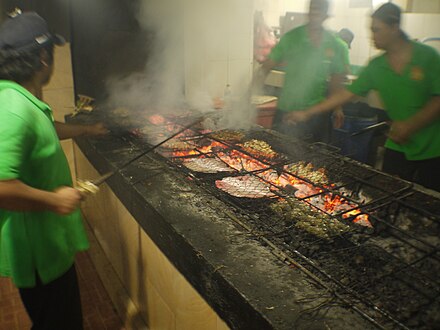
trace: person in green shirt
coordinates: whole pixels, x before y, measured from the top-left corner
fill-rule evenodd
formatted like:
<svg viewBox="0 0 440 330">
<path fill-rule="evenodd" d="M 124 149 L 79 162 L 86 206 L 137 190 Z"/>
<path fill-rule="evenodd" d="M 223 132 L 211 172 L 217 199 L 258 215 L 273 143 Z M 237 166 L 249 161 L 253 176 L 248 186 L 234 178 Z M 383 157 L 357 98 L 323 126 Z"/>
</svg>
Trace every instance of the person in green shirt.
<svg viewBox="0 0 440 330">
<path fill-rule="evenodd" d="M 288 124 L 285 119 L 287 114 L 310 107 L 324 100 L 329 90 L 333 92 L 341 88 L 345 75 L 345 66 L 342 59 L 344 50 L 334 33 L 323 29 L 323 23 L 328 17 L 329 4 L 327 0 L 310 0 L 308 23 L 286 33 L 272 50 L 268 59 L 262 65 L 254 80 L 254 86 L 263 85 L 264 80 L 270 70 L 281 63 L 286 64 L 284 83 L 278 103 L 278 108 L 274 118 L 274 128 L 283 133 L 301 138 L 309 138 L 313 141 L 327 141 L 330 130 L 330 117 L 327 113 L 317 117 L 305 124 L 293 126 Z M 339 108 L 335 115 L 335 126 L 339 128 L 343 120 L 343 113 Z"/>
<path fill-rule="evenodd" d="M 82 198 L 80 192 L 72 187 L 72 180 L 68 164 L 60 143 L 60 139 L 85 134 L 101 134 L 107 131 L 101 124 L 91 126 L 71 125 L 54 122 L 52 111 L 48 105 L 42 101 L 42 87 L 48 83 L 53 73 L 54 46 L 63 44 L 62 38 L 49 32 L 46 22 L 34 12 L 22 13 L 17 11 L 14 16 L 6 20 L 0 28 L 0 253 L 0 275 L 10 277 L 18 288 L 24 305 L 33 323 L 33 328 L 44 329 L 82 329 L 82 317 L 78 286 L 74 264 L 74 258 L 77 251 L 85 250 L 89 246 L 78 206 Z"/>
<path fill-rule="evenodd" d="M 371 60 L 355 82 L 345 90 L 339 92 L 323 102 L 304 111 L 300 111 L 289 116 L 288 120 L 293 123 L 298 122 L 306 122 L 318 114 L 323 113 L 352 99 L 357 95 L 365 96 L 370 90 L 377 90 L 381 97 L 388 115 L 392 121 L 388 138 L 385 145 L 386 149 L 384 159 L 383 170 L 407 180 L 413 181 L 432 189 L 440 191 L 440 181 L 439 176 L 435 174 L 440 166 L 440 55 L 436 50 L 426 45 L 410 40 L 400 28 L 401 11 L 399 7 L 391 3 L 385 3 L 373 13 L 371 28 L 374 42 L 377 48 L 384 50 L 384 53 Z"/>
<path fill-rule="evenodd" d="M 350 62 L 349 57 L 349 49 L 351 49 L 351 43 L 352 43 L 354 39 L 354 35 L 352 31 L 346 28 L 342 28 L 337 34 L 337 39 L 341 41 L 341 43 L 343 50 L 342 57 L 343 55 L 343 62 L 345 66 L 345 71 L 347 74 L 351 74 Z"/>
</svg>

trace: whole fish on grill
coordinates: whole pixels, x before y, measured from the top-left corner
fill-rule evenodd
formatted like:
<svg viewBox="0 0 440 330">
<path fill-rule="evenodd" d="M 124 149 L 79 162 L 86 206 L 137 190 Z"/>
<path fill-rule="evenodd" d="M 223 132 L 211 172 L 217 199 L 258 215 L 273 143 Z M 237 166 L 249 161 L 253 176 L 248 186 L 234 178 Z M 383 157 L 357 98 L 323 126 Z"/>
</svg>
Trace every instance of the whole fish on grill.
<svg viewBox="0 0 440 330">
<path fill-rule="evenodd" d="M 232 172 L 234 172 L 234 169 L 230 167 L 219 159 L 211 158 L 196 158 L 187 160 L 182 164 L 189 169 L 195 172 L 206 173 Z"/>
<path fill-rule="evenodd" d="M 191 144 L 187 142 L 178 140 L 172 140 L 172 139 L 162 144 L 161 148 L 162 147 L 168 149 L 176 150 L 181 151 L 190 150 L 194 149 L 194 145 Z"/>
<path fill-rule="evenodd" d="M 267 142 L 260 140 L 253 139 L 253 140 L 248 141 L 243 144 L 243 149 L 248 152 L 254 155 L 261 155 L 262 157 L 269 158 L 274 158 L 278 155 L 277 154 L 271 147 Z"/>
<path fill-rule="evenodd" d="M 272 197 L 276 195 L 270 191 L 270 186 L 262 181 L 256 177 L 249 175 L 234 177 L 228 177 L 221 180 L 215 180 L 216 187 L 226 192 L 231 195 L 236 197 L 257 198 Z"/>
</svg>

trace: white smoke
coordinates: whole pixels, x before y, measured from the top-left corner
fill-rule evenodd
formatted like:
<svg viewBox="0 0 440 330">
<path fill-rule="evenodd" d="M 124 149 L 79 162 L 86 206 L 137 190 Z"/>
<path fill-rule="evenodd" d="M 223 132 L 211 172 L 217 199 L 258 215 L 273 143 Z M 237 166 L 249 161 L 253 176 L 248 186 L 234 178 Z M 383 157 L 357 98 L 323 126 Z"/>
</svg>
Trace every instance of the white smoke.
<svg viewBox="0 0 440 330">
<path fill-rule="evenodd" d="M 151 48 L 144 70 L 126 77 L 115 77 L 107 82 L 110 105 L 144 110 L 151 113 L 184 112 L 189 109 L 203 112 L 212 110 L 214 106 L 213 97 L 223 98 L 222 90 L 212 88 L 219 81 L 226 80 L 224 85 L 229 84 L 229 51 L 230 39 L 234 37 L 234 29 L 241 18 L 233 15 L 240 5 L 235 0 L 138 0 L 137 18 L 141 27 L 147 31 L 154 31 L 154 41 L 152 45 L 144 45 Z M 225 105 L 224 116 L 216 122 L 217 128 L 249 128 L 255 117 L 255 110 L 250 105 L 249 76 L 239 82 L 235 81 L 232 87 L 232 96 Z M 213 54 L 222 59 L 227 59 L 224 71 L 209 70 L 209 66 L 199 64 L 207 62 L 206 57 Z M 190 97 L 186 92 L 185 85 L 188 81 L 188 77 L 200 77 L 199 81 L 194 83 L 196 90 L 192 89 Z"/>
</svg>

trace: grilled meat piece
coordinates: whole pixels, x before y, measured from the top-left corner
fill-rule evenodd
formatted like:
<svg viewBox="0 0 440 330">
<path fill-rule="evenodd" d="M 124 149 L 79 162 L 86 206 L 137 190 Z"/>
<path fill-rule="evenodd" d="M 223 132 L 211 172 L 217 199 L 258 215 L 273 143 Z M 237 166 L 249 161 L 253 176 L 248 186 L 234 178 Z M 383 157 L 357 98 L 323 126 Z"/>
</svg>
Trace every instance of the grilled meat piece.
<svg viewBox="0 0 440 330">
<path fill-rule="evenodd" d="M 248 141 L 243 144 L 243 149 L 248 152 L 254 155 L 260 155 L 266 158 L 275 158 L 278 154 L 274 151 L 273 151 L 271 147 L 267 142 L 260 140 L 253 139 L 253 140 Z"/>
<path fill-rule="evenodd" d="M 257 178 L 253 176 L 249 175 L 234 177 L 228 177 L 221 180 L 215 180 L 216 187 L 224 191 L 233 196 L 237 197 L 258 198 L 271 197 L 275 196 L 271 191 L 269 185 L 263 182 Z"/>
<path fill-rule="evenodd" d="M 176 140 L 171 139 L 171 140 L 168 141 L 161 145 L 161 147 L 168 149 L 184 151 L 185 150 L 190 150 L 194 149 L 194 146 L 191 144 L 184 141 Z"/>
<path fill-rule="evenodd" d="M 231 130 L 222 130 L 220 131 L 212 132 L 209 136 L 222 141 L 233 142 L 241 141 L 245 136 L 245 133 L 239 131 Z"/>
<path fill-rule="evenodd" d="M 289 172 L 301 178 L 307 179 L 314 184 L 319 185 L 328 185 L 329 181 L 325 172 L 325 168 L 322 168 L 315 170 L 312 164 L 301 161 L 293 164 L 286 165 L 284 169 Z"/>
<path fill-rule="evenodd" d="M 234 172 L 234 169 L 233 169 L 220 160 L 213 158 L 194 158 L 183 162 L 183 165 L 194 172 L 209 173 L 230 172 Z"/>
<path fill-rule="evenodd" d="M 271 204 L 271 208 L 279 217 L 288 222 L 292 221 L 295 223 L 295 227 L 318 237 L 328 239 L 332 237 L 346 232 L 350 230 L 350 227 L 327 215 L 315 209 L 303 202 L 288 198 L 288 199 Z"/>
</svg>

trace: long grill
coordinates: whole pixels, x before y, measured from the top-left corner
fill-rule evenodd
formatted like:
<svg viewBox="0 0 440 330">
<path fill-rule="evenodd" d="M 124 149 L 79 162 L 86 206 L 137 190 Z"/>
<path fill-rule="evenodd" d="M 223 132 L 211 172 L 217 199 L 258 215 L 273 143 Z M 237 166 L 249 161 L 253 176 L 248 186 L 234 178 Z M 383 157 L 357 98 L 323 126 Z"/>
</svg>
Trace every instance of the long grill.
<svg viewBox="0 0 440 330">
<path fill-rule="evenodd" d="M 212 134 L 198 127 L 187 130 L 158 152 L 169 164 L 185 174 L 193 181 L 230 206 L 238 223 L 295 270 L 301 271 L 325 289 L 325 300 L 304 313 L 310 317 L 337 302 L 354 310 L 379 328 L 431 329 L 440 323 L 440 281 L 438 275 L 440 271 L 440 200 L 417 190 L 409 183 L 376 171 L 340 156 L 335 149 L 324 144 L 308 144 L 298 140 L 292 140 L 267 130 L 253 130 L 249 132 L 235 132 L 239 140 L 230 139 L 231 134 Z M 132 132 L 123 138 L 141 148 L 162 138 L 163 132 L 177 130 L 181 126 L 172 120 L 155 117 L 154 124 Z M 245 143 L 254 140 L 265 141 L 276 154 L 271 154 L 266 150 L 248 149 Z M 201 165 L 216 169 L 207 174 L 197 170 Z M 144 132 L 156 132 L 149 136 Z"/>
</svg>

